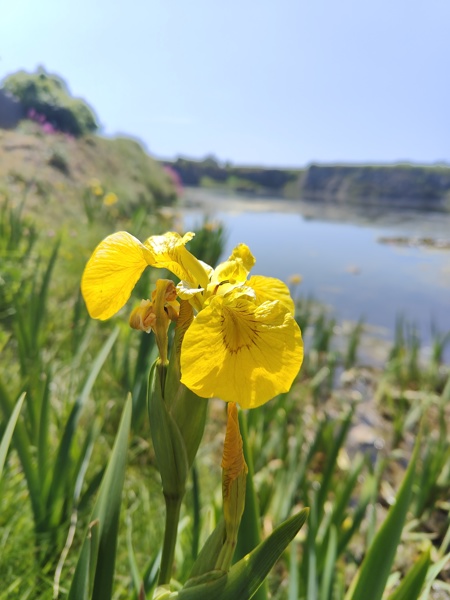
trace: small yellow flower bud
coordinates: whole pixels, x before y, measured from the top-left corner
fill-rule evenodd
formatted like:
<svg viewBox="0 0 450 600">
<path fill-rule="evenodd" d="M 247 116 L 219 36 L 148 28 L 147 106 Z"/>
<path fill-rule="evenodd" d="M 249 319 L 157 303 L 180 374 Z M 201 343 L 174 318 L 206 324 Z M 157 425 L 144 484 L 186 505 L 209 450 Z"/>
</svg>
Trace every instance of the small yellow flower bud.
<svg viewBox="0 0 450 600">
<path fill-rule="evenodd" d="M 153 303 L 149 300 L 142 300 L 140 305 L 133 310 L 131 314 L 129 319 L 129 323 L 132 328 L 144 331 L 148 333 L 153 329 L 156 321 L 156 316 L 154 312 Z"/>
<path fill-rule="evenodd" d="M 156 281 L 156 288 L 152 293 L 152 300 L 142 300 L 140 305 L 133 310 L 130 316 L 129 323 L 131 327 L 148 333 L 152 331 L 155 333 L 162 363 L 165 364 L 167 360 L 167 331 L 171 321 L 177 321 L 179 313 L 179 304 L 176 299 L 177 292 L 174 283 L 170 280 L 165 280 L 161 279 Z"/>
<path fill-rule="evenodd" d="M 237 407 L 235 403 L 229 402 L 228 407 L 228 417 L 222 463 L 222 486 L 223 506 L 226 535 L 225 542 L 217 561 L 216 568 L 227 571 L 230 567 L 237 541 L 238 531 L 245 505 L 246 479 L 248 471 L 243 452 L 243 442 L 240 433 Z"/>
<path fill-rule="evenodd" d="M 294 274 L 290 276 L 288 280 L 289 284 L 293 285 L 297 285 L 301 283 L 302 279 L 302 276 L 298 274 Z"/>
</svg>

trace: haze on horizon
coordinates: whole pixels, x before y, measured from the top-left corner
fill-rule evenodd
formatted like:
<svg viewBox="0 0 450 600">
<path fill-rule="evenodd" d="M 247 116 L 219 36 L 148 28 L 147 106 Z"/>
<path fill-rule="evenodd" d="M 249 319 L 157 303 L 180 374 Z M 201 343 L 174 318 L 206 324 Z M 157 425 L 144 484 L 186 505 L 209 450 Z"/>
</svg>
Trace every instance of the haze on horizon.
<svg viewBox="0 0 450 600">
<path fill-rule="evenodd" d="M 158 157 L 171 158 L 181 155 L 199 159 L 209 154 L 236 164 L 255 164 L 271 166 L 302 166 L 312 162 L 379 163 L 404 162 L 425 163 L 450 162 L 449 107 L 450 86 L 448 77 L 450 4 L 447 0 L 382 0 L 362 3 L 355 0 L 302 2 L 294 0 L 229 1 L 226 5 L 199 0 L 188 2 L 160 0 L 127 2 L 86 1 L 24 0 L 13 3 L 0 0 L 0 79 L 20 69 L 33 71 L 40 65 L 64 78 L 73 94 L 83 98 L 96 110 L 105 135 L 122 133 L 141 139 L 149 151 Z"/>
</svg>

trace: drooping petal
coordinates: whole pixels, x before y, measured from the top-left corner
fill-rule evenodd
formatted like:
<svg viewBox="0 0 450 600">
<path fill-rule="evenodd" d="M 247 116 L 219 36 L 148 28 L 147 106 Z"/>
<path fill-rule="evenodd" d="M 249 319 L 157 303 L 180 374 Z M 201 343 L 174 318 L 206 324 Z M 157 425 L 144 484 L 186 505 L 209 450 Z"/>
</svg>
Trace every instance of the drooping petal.
<svg viewBox="0 0 450 600">
<path fill-rule="evenodd" d="M 185 244 L 191 240 L 195 234 L 191 232 L 186 233 L 182 238 L 177 232 L 168 232 L 162 235 L 154 236 L 147 239 L 144 244 L 151 253 L 153 257 L 153 261 L 152 266 L 159 268 L 164 268 L 175 274 L 180 280 L 184 280 L 196 286 L 206 287 L 208 283 L 208 274 L 202 263 L 185 248 Z"/>
<path fill-rule="evenodd" d="M 280 302 L 265 302 L 259 305 L 244 296 L 216 296 L 211 298 L 210 303 L 201 310 L 185 334 L 181 352 L 181 381 L 199 396 L 206 397 L 216 396 L 226 401 L 238 402 L 242 408 L 253 408 L 266 402 L 280 393 L 288 391 L 301 366 L 303 355 L 303 345 L 300 330 L 289 310 Z"/>
<path fill-rule="evenodd" d="M 238 283 L 246 281 L 250 270 L 256 262 L 248 247 L 244 244 L 240 244 L 234 248 L 234 249 L 227 261 L 220 263 L 211 275 L 210 280 L 213 287 L 226 281 L 232 284 Z"/>
<path fill-rule="evenodd" d="M 101 320 L 108 319 L 122 308 L 129 298 L 134 287 L 147 265 L 152 264 L 152 256 L 141 242 L 127 232 L 118 232 L 109 236 L 101 242 L 94 251 L 86 266 L 82 277 L 81 288 L 90 316 Z"/>
<path fill-rule="evenodd" d="M 289 288 L 280 279 L 256 275 L 251 277 L 247 283 L 256 293 L 256 302 L 260 304 L 266 301 L 279 300 L 293 315 L 295 311 L 295 306 L 290 294 Z"/>
<path fill-rule="evenodd" d="M 248 272 L 252 269 L 256 262 L 255 258 L 246 244 L 241 243 L 234 248 L 228 260 L 228 261 L 239 259 L 243 262 L 242 263 Z"/>
<path fill-rule="evenodd" d="M 218 265 L 212 274 L 210 280 L 211 282 L 208 290 L 213 289 L 224 282 L 228 282 L 233 285 L 244 282 L 247 278 L 248 272 L 245 268 L 240 260 L 234 260 L 230 261 L 226 261 Z"/>
</svg>

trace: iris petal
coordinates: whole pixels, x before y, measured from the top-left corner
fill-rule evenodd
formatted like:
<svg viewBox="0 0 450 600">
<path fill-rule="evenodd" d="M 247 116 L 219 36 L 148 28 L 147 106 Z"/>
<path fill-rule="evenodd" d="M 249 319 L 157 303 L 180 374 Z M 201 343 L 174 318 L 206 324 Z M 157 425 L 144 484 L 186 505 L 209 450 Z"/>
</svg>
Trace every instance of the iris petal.
<svg viewBox="0 0 450 600">
<path fill-rule="evenodd" d="M 85 268 L 82 279 L 81 286 L 82 293 L 90 316 L 101 320 L 108 319 L 122 308 L 129 298 L 134 287 L 147 265 L 152 264 L 152 256 L 140 241 L 127 232 L 118 232 L 109 236 L 100 243 L 94 251 Z"/>
<path fill-rule="evenodd" d="M 152 266 L 159 268 L 164 268 L 170 271 L 180 279 L 202 287 L 206 287 L 208 283 L 208 274 L 202 263 L 185 248 L 185 244 L 191 240 L 195 234 L 191 232 L 187 233 L 182 237 L 177 232 L 168 232 L 163 235 L 153 236 L 147 239 L 144 245 L 153 255 L 153 262 Z"/>
<path fill-rule="evenodd" d="M 234 248 L 228 260 L 218 265 L 211 277 L 211 283 L 215 285 L 224 281 L 228 281 L 233 284 L 246 281 L 249 272 L 255 263 L 255 259 L 248 248 L 245 244 L 240 244 Z"/>
<path fill-rule="evenodd" d="M 256 302 L 260 304 L 265 301 L 279 300 L 291 313 L 293 315 L 295 311 L 295 306 L 290 294 L 289 288 L 280 279 L 256 275 L 251 277 L 247 283 L 256 292 Z"/>
<path fill-rule="evenodd" d="M 248 273 L 252 269 L 256 262 L 255 258 L 246 244 L 241 243 L 234 248 L 228 260 L 240 259 Z"/>
<path fill-rule="evenodd" d="M 262 404 L 279 394 L 288 391 L 301 366 L 303 355 L 303 345 L 300 330 L 288 309 L 279 302 L 264 302 L 259 305 L 242 296 L 236 297 L 232 296 L 214 296 L 210 302 L 197 316 L 185 334 L 181 354 L 181 382 L 201 397 L 219 397 L 225 400 L 239 403 L 242 408 L 253 408 Z"/>
</svg>

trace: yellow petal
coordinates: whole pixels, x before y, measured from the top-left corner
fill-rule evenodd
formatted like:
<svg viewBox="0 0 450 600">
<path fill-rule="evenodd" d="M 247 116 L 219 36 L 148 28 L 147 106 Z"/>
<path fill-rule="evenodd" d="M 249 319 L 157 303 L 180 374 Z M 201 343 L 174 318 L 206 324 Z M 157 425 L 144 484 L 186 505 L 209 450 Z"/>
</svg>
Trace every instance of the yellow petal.
<svg viewBox="0 0 450 600">
<path fill-rule="evenodd" d="M 232 253 L 229 258 L 228 261 L 239 259 L 243 262 L 242 263 L 248 272 L 252 269 L 256 262 L 256 260 L 247 245 L 241 243 L 233 249 Z"/>
<path fill-rule="evenodd" d="M 152 257 L 146 248 L 133 236 L 126 232 L 118 232 L 109 236 L 97 246 L 87 264 L 84 271 L 81 284 L 81 289 L 89 313 L 91 317 L 103 320 L 109 318 L 122 308 L 129 298 L 134 287 L 146 266 L 151 263 Z"/>
<path fill-rule="evenodd" d="M 278 300 L 283 304 L 293 315 L 295 311 L 295 306 L 290 294 L 289 288 L 280 279 L 261 276 L 252 276 L 247 283 L 256 293 L 256 302 L 259 304 L 266 301 Z"/>
<path fill-rule="evenodd" d="M 250 298 L 230 296 L 214 296 L 205 308 L 201 310 L 185 334 L 181 352 L 181 382 L 201 397 L 219 397 L 226 401 L 237 402 L 243 408 L 253 408 L 266 402 L 275 396 L 289 390 L 300 368 L 303 358 L 303 345 L 300 330 L 291 313 L 282 303 L 275 301 L 256 305 Z"/>
<path fill-rule="evenodd" d="M 172 272 L 180 279 L 188 282 L 197 286 L 206 287 L 208 283 L 208 274 L 202 263 L 185 248 L 185 244 L 193 238 L 195 234 L 191 232 L 187 233 L 182 237 L 177 232 L 168 232 L 163 235 L 153 236 L 147 239 L 145 243 L 146 248 L 152 253 L 153 259 L 152 266 L 159 268 L 164 268 Z"/>
<path fill-rule="evenodd" d="M 248 248 L 245 244 L 240 244 L 234 248 L 234 249 L 228 260 L 218 265 L 218 266 L 211 275 L 211 283 L 210 288 L 214 289 L 215 286 L 225 281 L 229 282 L 233 284 L 246 281 L 249 272 L 255 263 L 255 259 Z"/>
</svg>

